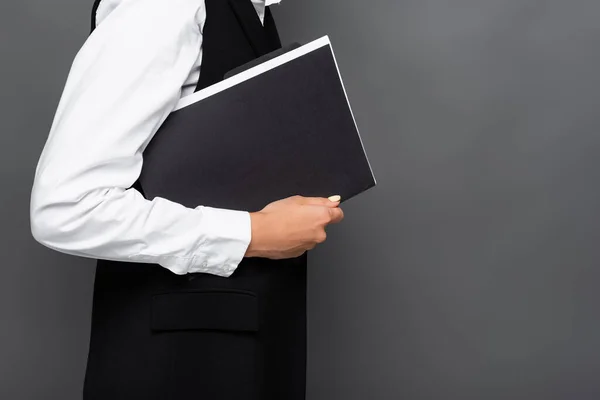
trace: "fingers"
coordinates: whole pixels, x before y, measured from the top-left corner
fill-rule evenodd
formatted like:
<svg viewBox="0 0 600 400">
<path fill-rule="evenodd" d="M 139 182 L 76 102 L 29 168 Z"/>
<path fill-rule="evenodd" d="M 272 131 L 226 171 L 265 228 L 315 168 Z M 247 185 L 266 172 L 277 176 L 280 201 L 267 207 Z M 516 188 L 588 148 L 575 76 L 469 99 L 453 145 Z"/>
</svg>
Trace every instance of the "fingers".
<svg viewBox="0 0 600 400">
<path fill-rule="evenodd" d="M 305 205 L 315 205 L 331 207 L 337 207 L 340 203 L 340 196 L 336 195 L 329 198 L 318 197 L 314 197 L 294 196 L 299 203 Z"/>
</svg>

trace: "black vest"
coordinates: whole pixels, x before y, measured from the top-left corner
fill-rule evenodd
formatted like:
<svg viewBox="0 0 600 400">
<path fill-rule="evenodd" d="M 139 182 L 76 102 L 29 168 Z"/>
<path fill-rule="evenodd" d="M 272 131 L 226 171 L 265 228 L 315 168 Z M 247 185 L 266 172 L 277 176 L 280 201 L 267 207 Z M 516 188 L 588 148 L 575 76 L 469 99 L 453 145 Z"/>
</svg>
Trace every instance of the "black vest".
<svg viewBox="0 0 600 400">
<path fill-rule="evenodd" d="M 84 387 L 84 399 L 141 399 L 304 400 L 306 375 L 306 281 L 307 253 L 300 257 L 286 260 L 272 260 L 264 258 L 244 258 L 234 273 L 227 278 L 205 273 L 197 273 L 179 276 L 157 264 L 97 260 L 94 288 L 90 345 Z M 203 33 L 203 59 L 196 91 L 222 80 L 226 72 L 282 46 L 269 7 L 266 8 L 264 28 L 250 0 L 205 0 L 207 17 Z M 95 26 L 95 14 L 100 0 L 96 0 L 92 11 L 92 31 Z M 143 189 L 137 181 L 133 186 L 143 194 Z"/>
</svg>

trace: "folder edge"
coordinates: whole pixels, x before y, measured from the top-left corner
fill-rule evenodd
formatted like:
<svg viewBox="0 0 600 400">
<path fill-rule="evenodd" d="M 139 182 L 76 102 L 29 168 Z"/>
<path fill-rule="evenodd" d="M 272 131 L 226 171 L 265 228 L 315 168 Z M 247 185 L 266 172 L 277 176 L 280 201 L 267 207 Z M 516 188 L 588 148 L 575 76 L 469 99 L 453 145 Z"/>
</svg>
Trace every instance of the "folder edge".
<svg viewBox="0 0 600 400">
<path fill-rule="evenodd" d="M 182 98 L 177 102 L 173 111 L 176 111 L 229 88 L 288 62 L 301 56 L 309 53 L 326 45 L 330 45 L 329 37 L 325 35 L 298 48 L 290 51 L 263 63 L 255 66 L 212 85 Z"/>
<path fill-rule="evenodd" d="M 368 165 L 375 185 L 377 185 L 377 181 L 370 163 L 368 157 L 366 150 L 363 143 L 357 123 L 352 110 L 352 107 L 349 100 L 345 86 L 343 82 L 342 76 L 331 44 L 329 46 L 340 80 L 347 102 L 353 120 L 355 125 L 356 131 L 358 135 L 363 151 L 366 160 Z"/>
</svg>

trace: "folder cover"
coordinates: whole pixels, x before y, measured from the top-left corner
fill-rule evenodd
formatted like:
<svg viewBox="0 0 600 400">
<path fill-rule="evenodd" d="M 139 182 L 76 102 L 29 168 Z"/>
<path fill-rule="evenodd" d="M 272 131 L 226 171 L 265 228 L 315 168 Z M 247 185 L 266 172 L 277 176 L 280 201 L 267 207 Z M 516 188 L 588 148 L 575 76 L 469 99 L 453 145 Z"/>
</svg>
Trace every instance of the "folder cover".
<svg viewBox="0 0 600 400">
<path fill-rule="evenodd" d="M 192 208 L 200 205 L 253 212 L 261 209 L 270 202 L 294 195 L 326 197 L 339 193 L 343 202 L 375 186 L 376 182 L 359 134 L 328 37 L 324 36 L 231 76 L 213 85 L 182 98 L 160 127 L 144 150 L 142 171 L 138 180 L 147 199 L 159 196 Z"/>
</svg>

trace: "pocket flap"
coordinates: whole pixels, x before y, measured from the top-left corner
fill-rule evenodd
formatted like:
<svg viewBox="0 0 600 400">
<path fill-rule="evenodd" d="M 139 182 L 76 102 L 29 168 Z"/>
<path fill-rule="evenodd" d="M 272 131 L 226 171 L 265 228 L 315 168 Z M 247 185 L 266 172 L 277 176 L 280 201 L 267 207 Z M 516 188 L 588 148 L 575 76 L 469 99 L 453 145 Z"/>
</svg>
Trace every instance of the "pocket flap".
<svg viewBox="0 0 600 400">
<path fill-rule="evenodd" d="M 216 330 L 239 331 L 258 331 L 259 326 L 258 305 L 258 299 L 255 293 L 241 290 L 229 289 L 220 289 L 216 290 L 208 290 L 184 292 L 176 292 L 152 295 L 151 329 L 157 331 L 182 330 Z"/>
</svg>

